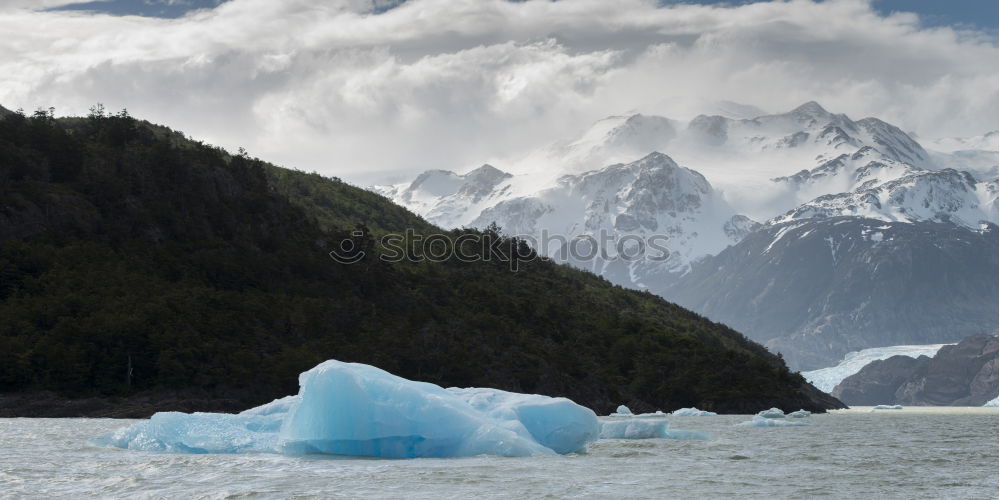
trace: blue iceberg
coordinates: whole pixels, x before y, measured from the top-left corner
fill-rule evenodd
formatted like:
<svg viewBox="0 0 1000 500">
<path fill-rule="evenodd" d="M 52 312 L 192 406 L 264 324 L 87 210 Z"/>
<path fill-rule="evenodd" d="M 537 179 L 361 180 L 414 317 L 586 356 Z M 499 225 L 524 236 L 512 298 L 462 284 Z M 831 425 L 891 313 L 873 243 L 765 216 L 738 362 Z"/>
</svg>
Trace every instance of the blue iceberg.
<svg viewBox="0 0 1000 500">
<path fill-rule="evenodd" d="M 98 439 L 99 444 L 137 450 L 200 453 L 244 453 L 327 454 L 392 458 L 449 457 L 483 455 L 522 456 L 580 452 L 599 437 L 601 426 L 594 412 L 567 399 L 476 388 L 445 388 L 432 384 L 407 380 L 371 366 L 330 360 L 300 374 L 300 393 L 235 415 L 229 414 L 164 412 L 155 414 L 152 418 Z"/>
</svg>

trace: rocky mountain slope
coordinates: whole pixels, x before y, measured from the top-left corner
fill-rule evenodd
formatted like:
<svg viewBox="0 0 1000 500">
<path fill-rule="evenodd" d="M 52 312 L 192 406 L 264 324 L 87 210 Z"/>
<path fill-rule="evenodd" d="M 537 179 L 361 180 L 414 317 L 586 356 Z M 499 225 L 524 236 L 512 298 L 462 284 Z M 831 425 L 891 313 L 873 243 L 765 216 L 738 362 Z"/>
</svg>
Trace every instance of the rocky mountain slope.
<svg viewBox="0 0 1000 500">
<path fill-rule="evenodd" d="M 847 352 L 879 346 L 954 342 L 973 333 L 997 331 L 998 226 L 991 224 L 976 232 L 953 224 L 929 222 L 891 222 L 853 217 L 830 217 L 799 220 L 771 225 L 753 233 L 738 244 L 695 265 L 691 272 L 654 292 L 746 333 L 782 355 L 794 366 L 805 371 L 834 365 Z"/>
<path fill-rule="evenodd" d="M 872 362 L 856 374 L 846 378 L 831 393 L 850 405 L 896 404 L 926 406 L 980 406 L 998 396 L 998 348 L 997 337 L 988 335 L 978 335 L 965 338 L 959 344 L 943 346 L 934 357 L 921 356 L 917 358 L 898 356 Z"/>
</svg>

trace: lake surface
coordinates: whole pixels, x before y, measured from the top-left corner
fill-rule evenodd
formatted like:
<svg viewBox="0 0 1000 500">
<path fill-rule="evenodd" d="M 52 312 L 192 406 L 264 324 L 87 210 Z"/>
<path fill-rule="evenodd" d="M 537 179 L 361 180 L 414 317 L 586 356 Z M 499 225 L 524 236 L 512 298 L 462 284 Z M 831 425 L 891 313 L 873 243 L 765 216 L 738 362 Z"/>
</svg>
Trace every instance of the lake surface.
<svg viewBox="0 0 1000 500">
<path fill-rule="evenodd" d="M 88 440 L 135 421 L 102 419 L 0 419 L 0 498 L 21 497 L 274 498 L 604 498 L 770 497 L 885 498 L 998 498 L 998 418 L 997 409 L 913 408 L 872 412 L 866 407 L 810 417 L 808 427 L 768 428 L 735 427 L 750 416 L 670 417 L 672 428 L 708 431 L 711 441 L 638 440 L 634 441 L 600 441 L 591 445 L 587 455 L 522 458 L 481 457 L 446 459 L 380 460 L 270 455 L 199 455 L 152 453 L 95 447 Z"/>
</svg>

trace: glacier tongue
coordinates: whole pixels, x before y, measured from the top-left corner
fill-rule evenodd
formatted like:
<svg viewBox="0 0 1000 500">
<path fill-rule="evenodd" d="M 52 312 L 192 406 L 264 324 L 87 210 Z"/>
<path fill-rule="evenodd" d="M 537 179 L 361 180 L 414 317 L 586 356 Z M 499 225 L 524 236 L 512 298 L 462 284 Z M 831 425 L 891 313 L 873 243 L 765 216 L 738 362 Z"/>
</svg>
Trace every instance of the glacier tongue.
<svg viewBox="0 0 1000 500">
<path fill-rule="evenodd" d="M 493 389 L 445 389 L 433 384 L 408 380 L 368 365 L 329 360 L 300 375 L 300 393 L 235 415 L 227 414 L 165 412 L 96 440 L 98 444 L 136 450 L 194 453 L 230 453 L 263 452 L 294 454 L 315 453 L 393 458 L 472 456 L 483 454 L 513 456 L 581 452 L 600 435 L 601 425 L 592 411 L 564 398 L 512 393 Z"/>
<path fill-rule="evenodd" d="M 916 358 L 922 355 L 932 357 L 946 344 L 932 344 L 928 345 L 906 345 L 872 348 L 851 352 L 845 355 L 842 361 L 837 366 L 802 372 L 803 377 L 814 386 L 824 392 L 830 392 L 844 379 L 858 372 L 865 366 L 873 361 L 886 359 L 896 355 L 901 355 Z"/>
</svg>

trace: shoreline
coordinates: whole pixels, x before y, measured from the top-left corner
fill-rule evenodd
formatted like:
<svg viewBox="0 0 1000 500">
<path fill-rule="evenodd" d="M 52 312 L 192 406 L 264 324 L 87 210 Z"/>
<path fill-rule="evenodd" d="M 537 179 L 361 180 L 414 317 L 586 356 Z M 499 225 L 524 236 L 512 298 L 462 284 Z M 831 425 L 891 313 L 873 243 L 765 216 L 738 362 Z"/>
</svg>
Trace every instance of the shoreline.
<svg viewBox="0 0 1000 500">
<path fill-rule="evenodd" d="M 46 391 L 26 393 L 0 393 L 0 418 L 98 418 L 143 419 L 148 418 L 157 412 L 176 411 L 188 413 L 195 412 L 236 413 L 256 405 L 241 398 L 212 397 L 208 394 L 172 392 L 143 394 L 128 396 L 94 396 L 78 398 L 70 398 Z"/>
</svg>

